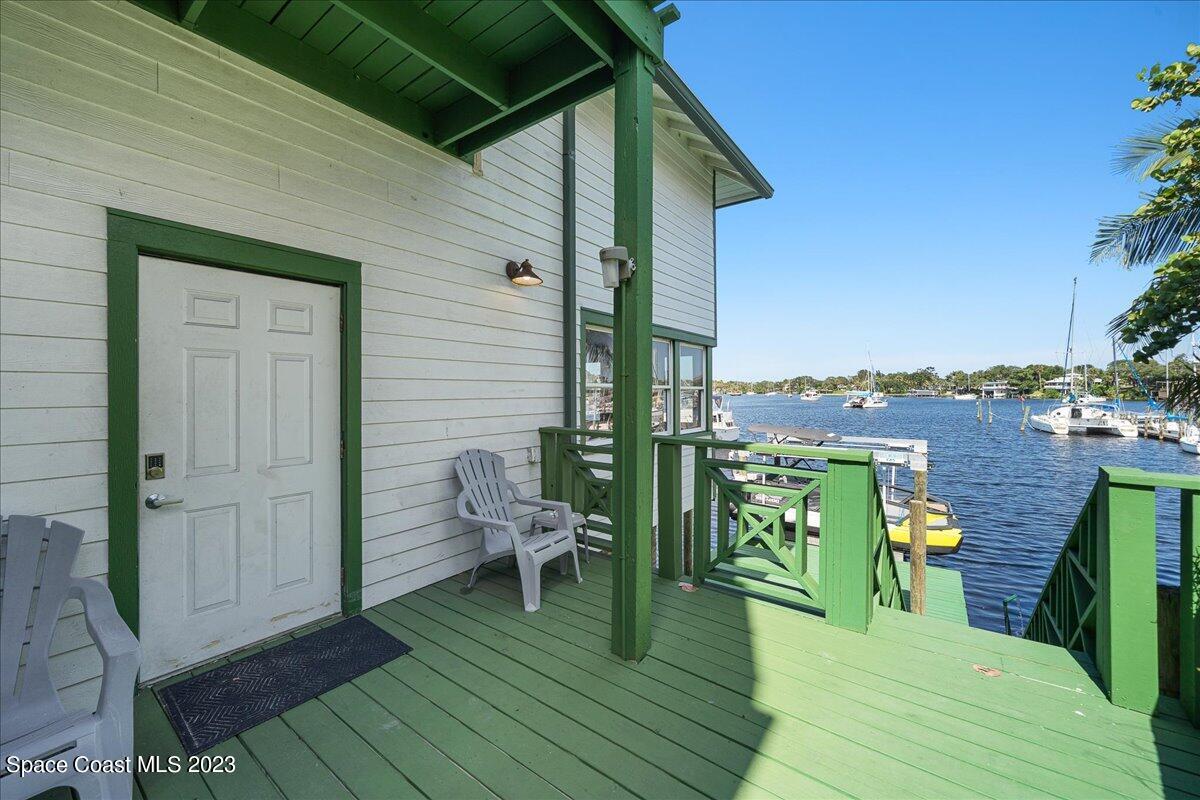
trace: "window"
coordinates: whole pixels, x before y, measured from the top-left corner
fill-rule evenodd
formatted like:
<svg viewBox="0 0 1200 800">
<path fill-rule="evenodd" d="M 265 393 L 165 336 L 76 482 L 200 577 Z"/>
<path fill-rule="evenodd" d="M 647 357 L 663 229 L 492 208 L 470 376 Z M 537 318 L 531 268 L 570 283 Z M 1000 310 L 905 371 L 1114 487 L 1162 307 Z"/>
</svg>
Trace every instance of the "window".
<svg viewBox="0 0 1200 800">
<path fill-rule="evenodd" d="M 588 326 L 585 330 L 585 352 L 584 356 L 585 372 L 585 427 L 592 430 L 613 430 L 613 333 L 609 330 Z"/>
<path fill-rule="evenodd" d="M 704 430 L 708 422 L 707 348 L 699 345 L 657 337 L 652 342 L 651 426 L 654 433 L 692 433 Z M 613 406 L 614 342 L 611 328 L 590 323 L 584 326 L 583 358 L 583 426 L 589 430 L 611 431 L 613 427 Z"/>
<path fill-rule="evenodd" d="M 652 343 L 652 396 L 651 419 L 653 432 L 668 433 L 672 432 L 672 396 L 671 385 L 672 343 L 666 340 L 654 339 Z"/>
<path fill-rule="evenodd" d="M 681 433 L 689 433 L 705 429 L 707 422 L 706 389 L 706 348 L 680 342 L 678 346 L 679 356 L 679 393 L 680 397 L 679 428 Z"/>
</svg>

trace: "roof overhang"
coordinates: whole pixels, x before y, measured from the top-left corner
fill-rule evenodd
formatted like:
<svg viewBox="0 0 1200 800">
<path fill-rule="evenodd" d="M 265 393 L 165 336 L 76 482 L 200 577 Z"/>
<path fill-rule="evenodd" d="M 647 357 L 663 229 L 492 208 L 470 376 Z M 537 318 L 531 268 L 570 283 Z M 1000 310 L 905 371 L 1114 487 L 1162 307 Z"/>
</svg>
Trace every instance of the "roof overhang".
<svg viewBox="0 0 1200 800">
<path fill-rule="evenodd" d="M 667 128 L 675 135 L 706 165 L 715 171 L 715 204 L 717 208 L 761 198 L 771 198 L 774 189 L 670 65 L 664 61 L 657 67 L 654 111 L 663 118 Z"/>
<path fill-rule="evenodd" d="M 631 45 L 645 51 L 656 64 L 663 60 L 663 27 L 679 17 L 675 6 L 635 0 L 535 0 L 521 4 L 432 0 L 210 0 L 130 0 L 137 5 L 449 154 L 463 158 L 614 86 L 613 65 L 618 48 Z"/>
</svg>

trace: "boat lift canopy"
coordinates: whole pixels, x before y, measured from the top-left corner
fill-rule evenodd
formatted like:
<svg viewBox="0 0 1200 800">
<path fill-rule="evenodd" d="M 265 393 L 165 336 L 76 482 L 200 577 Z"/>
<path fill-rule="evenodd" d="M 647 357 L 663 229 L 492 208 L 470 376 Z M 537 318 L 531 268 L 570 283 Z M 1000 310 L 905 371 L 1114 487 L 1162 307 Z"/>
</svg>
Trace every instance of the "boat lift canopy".
<svg viewBox="0 0 1200 800">
<path fill-rule="evenodd" d="M 846 436 L 824 430 L 763 424 L 756 424 L 748 427 L 749 433 L 767 435 L 775 444 L 793 444 L 803 446 L 816 447 L 831 444 L 840 448 L 872 451 L 877 464 L 895 467 L 901 467 L 916 471 L 926 471 L 928 467 L 928 440 L 854 436 Z"/>
</svg>

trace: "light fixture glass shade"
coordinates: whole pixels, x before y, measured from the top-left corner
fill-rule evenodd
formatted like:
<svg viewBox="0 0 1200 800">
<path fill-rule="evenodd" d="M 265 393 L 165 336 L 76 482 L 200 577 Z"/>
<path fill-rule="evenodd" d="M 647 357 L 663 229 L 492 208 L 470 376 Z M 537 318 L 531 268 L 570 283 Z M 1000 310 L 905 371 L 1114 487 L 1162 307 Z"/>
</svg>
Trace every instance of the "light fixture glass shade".
<svg viewBox="0 0 1200 800">
<path fill-rule="evenodd" d="M 617 246 L 600 249 L 599 256 L 601 263 L 603 287 L 610 289 L 619 288 L 623 264 L 628 258 L 628 248 Z"/>
<path fill-rule="evenodd" d="M 519 286 L 535 286 L 540 285 L 544 282 L 538 274 L 534 271 L 530 262 L 526 259 L 519 265 L 514 261 L 510 261 L 506 266 L 506 274 L 512 283 Z"/>
</svg>

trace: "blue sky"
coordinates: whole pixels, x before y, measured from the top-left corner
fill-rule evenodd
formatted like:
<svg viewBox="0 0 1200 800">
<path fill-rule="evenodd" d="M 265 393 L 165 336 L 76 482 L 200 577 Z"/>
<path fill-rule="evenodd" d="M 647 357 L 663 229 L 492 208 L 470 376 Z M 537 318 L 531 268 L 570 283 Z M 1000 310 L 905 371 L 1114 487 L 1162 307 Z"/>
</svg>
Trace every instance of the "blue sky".
<svg viewBox="0 0 1200 800">
<path fill-rule="evenodd" d="M 1107 358 L 1106 324 L 1144 287 L 1152 272 L 1087 262 L 1097 218 L 1137 207 L 1139 186 L 1109 170 L 1114 144 L 1154 118 L 1128 109 L 1142 86 L 1134 76 L 1143 65 L 1182 59 L 1185 44 L 1200 36 L 1200 2 L 958 3 L 814 3 L 675 0 L 684 16 L 668 30 L 667 58 L 776 188 L 775 197 L 718 212 L 718 320 L 715 377 L 737 379 L 843 374 L 865 367 L 868 347 L 879 370 L 978 368 L 998 363 L 1054 362 L 1061 359 L 1073 275 L 1079 276 L 1076 358 Z"/>
</svg>

